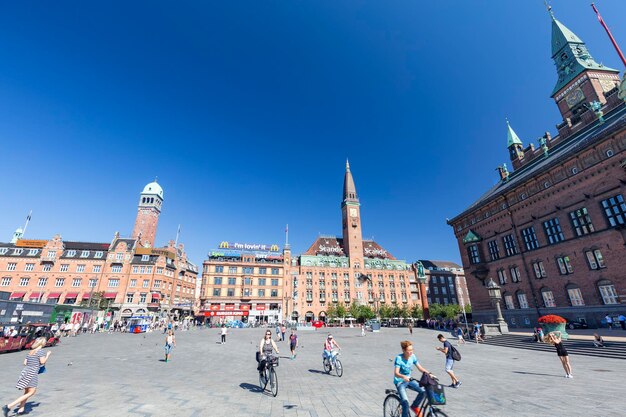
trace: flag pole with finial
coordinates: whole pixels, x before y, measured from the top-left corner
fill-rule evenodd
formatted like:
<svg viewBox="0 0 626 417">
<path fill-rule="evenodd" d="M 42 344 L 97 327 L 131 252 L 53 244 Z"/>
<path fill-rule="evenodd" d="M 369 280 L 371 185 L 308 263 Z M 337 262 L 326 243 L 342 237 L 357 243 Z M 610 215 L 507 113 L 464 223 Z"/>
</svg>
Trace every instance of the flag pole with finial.
<svg viewBox="0 0 626 417">
<path fill-rule="evenodd" d="M 599 12 L 594 3 L 590 3 L 594 11 L 595 12 L 600 23 L 603 27 L 607 33 L 613 45 L 624 65 L 626 68 L 626 59 L 619 46 L 613 36 L 610 30 L 602 18 Z"/>
<path fill-rule="evenodd" d="M 22 232 L 22 237 L 24 236 L 28 225 L 31 219 L 32 211 L 31 209 L 26 219 L 25 225 Z"/>
</svg>

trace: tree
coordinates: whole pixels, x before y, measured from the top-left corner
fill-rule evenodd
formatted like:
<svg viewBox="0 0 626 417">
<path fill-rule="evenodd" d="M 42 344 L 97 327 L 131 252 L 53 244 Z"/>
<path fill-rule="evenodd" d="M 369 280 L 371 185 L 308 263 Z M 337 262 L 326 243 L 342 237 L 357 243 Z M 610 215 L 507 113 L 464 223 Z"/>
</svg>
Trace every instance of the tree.
<svg viewBox="0 0 626 417">
<path fill-rule="evenodd" d="M 381 318 L 387 319 L 393 317 L 393 307 L 390 306 L 384 303 L 382 303 L 379 308 L 378 312 Z"/>
<path fill-rule="evenodd" d="M 404 305 L 403 306 L 398 308 L 398 313 L 397 317 L 402 318 L 406 318 L 410 317 L 411 314 L 409 309 L 408 306 Z"/>
<path fill-rule="evenodd" d="M 329 321 L 331 321 L 335 318 L 337 317 L 337 308 L 331 303 L 326 310 L 326 314 Z"/>
<path fill-rule="evenodd" d="M 353 299 L 352 303 L 350 304 L 349 311 L 350 316 L 354 317 L 353 318 L 358 320 L 359 318 L 359 302 L 357 299 Z"/>
<path fill-rule="evenodd" d="M 359 315 L 358 319 L 368 320 L 373 318 L 376 316 L 374 312 L 369 306 L 365 305 L 359 305 L 358 307 Z"/>
<path fill-rule="evenodd" d="M 410 311 L 410 316 L 417 319 L 423 319 L 424 316 L 423 309 L 417 304 L 413 306 Z"/>
<path fill-rule="evenodd" d="M 337 316 L 341 318 L 345 318 L 347 311 L 346 307 L 344 303 L 340 301 L 336 305 L 336 310 Z"/>
</svg>

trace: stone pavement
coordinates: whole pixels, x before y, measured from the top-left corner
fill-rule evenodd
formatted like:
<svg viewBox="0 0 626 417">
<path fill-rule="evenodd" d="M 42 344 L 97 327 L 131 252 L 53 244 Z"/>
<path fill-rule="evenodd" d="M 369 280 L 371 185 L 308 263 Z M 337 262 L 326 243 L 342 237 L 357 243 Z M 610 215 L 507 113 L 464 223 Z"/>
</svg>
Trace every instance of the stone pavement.
<svg viewBox="0 0 626 417">
<path fill-rule="evenodd" d="M 360 329 L 333 329 L 334 335 L 343 348 L 341 357 L 345 370 L 342 379 L 322 373 L 321 352 L 326 330 L 300 332 L 301 345 L 297 359 L 290 361 L 287 342 L 279 343 L 282 358 L 278 368 L 279 392 L 276 398 L 258 391 L 254 351 L 265 329 L 232 329 L 225 345 L 218 344 L 218 329 L 196 329 L 176 334 L 178 346 L 172 352 L 172 362 L 163 363 L 163 335 L 156 333 L 140 334 L 95 334 L 63 339 L 60 345 L 53 348 L 46 374 L 41 375 L 39 391 L 27 407 L 30 416 L 226 416 L 230 417 L 247 416 L 328 417 L 381 416 L 385 388 L 392 388 L 392 360 L 400 352 L 399 341 L 409 339 L 415 343 L 415 351 L 423 366 L 435 373 L 447 385 L 450 381 L 443 368 L 443 355 L 437 350 L 436 330 L 416 329 L 410 338 L 406 329 L 385 328 L 379 333 L 360 337 Z M 572 356 L 574 379 L 566 379 L 556 354 L 469 343 L 459 348 L 464 358 L 454 366 L 463 384 L 459 389 L 447 389 L 448 405 L 443 407 L 450 417 L 457 416 L 625 416 L 623 395 L 626 361 L 582 356 Z M 22 367 L 25 352 L 0 354 L 0 395 L 2 404 L 13 400 L 19 393 L 14 387 Z"/>
</svg>

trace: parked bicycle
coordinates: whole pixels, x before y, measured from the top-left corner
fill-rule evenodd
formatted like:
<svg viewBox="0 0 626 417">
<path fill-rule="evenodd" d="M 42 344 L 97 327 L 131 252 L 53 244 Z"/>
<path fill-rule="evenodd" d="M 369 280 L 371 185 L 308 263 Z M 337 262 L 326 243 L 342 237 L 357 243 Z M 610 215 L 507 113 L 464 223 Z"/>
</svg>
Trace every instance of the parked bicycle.
<svg viewBox="0 0 626 417">
<path fill-rule="evenodd" d="M 423 417 L 447 417 L 449 416 L 436 406 L 445 404 L 446 400 L 444 391 L 442 386 L 438 384 L 437 386 L 429 386 L 425 387 L 426 391 L 424 398 L 420 404 L 419 408 Z M 392 389 L 386 389 L 385 392 L 387 395 L 384 401 L 383 409 L 384 411 L 384 417 L 402 417 L 402 410 L 401 399 L 397 391 Z M 411 381 L 419 381 L 414 378 L 410 378 Z M 415 415 L 415 413 L 411 410 L 411 414 Z"/>
<path fill-rule="evenodd" d="M 335 349 L 330 352 L 330 357 L 325 356 L 323 359 L 323 364 L 324 370 L 328 375 L 334 369 L 337 376 L 340 377 L 343 375 L 343 367 L 341 361 L 337 358 L 341 352 Z"/>
<path fill-rule="evenodd" d="M 276 397 L 278 393 L 278 383 L 277 374 L 275 368 L 279 365 L 278 357 L 274 356 L 267 356 L 264 368 L 260 371 L 259 376 L 259 386 L 264 393 L 269 382 L 271 394 Z"/>
</svg>

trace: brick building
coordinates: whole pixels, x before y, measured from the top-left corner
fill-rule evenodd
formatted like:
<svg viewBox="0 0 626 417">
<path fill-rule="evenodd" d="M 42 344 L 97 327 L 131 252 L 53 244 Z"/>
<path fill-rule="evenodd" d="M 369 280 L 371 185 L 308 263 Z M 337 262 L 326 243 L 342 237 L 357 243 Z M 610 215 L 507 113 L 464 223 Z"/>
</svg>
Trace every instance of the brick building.
<svg viewBox="0 0 626 417">
<path fill-rule="evenodd" d="M 100 243 L 64 241 L 59 234 L 48 240 L 22 239 L 22 230 L 18 229 L 10 243 L 0 243 L 0 291 L 11 291 L 11 300 L 24 300 L 55 304 L 83 304 L 94 296 L 108 301 L 103 302 L 119 317 L 129 317 L 133 314 L 154 314 L 165 313 L 177 315 L 189 314 L 195 301 L 195 291 L 198 268 L 187 257 L 182 244 L 175 247 L 174 241 L 161 248 L 154 248 L 157 222 L 163 200 L 163 191 L 159 184 L 154 182 L 147 185 L 141 193 L 136 221 L 132 238 L 121 238 L 117 232 L 111 243 Z"/>
<path fill-rule="evenodd" d="M 278 245 L 255 244 L 222 242 L 219 248 L 209 252 L 208 257 L 203 264 L 202 281 L 200 293 L 201 315 L 216 323 L 233 320 L 240 320 L 244 322 L 259 322 L 270 323 L 283 321 L 283 312 L 285 263 L 290 261 L 290 251 L 288 247 L 281 252 Z"/>
<path fill-rule="evenodd" d="M 489 299 L 485 285 L 491 278 L 502 287 L 504 315 L 509 326 L 532 326 L 539 315 L 557 314 L 570 319 L 583 318 L 593 325 L 597 325 L 603 316 L 626 311 L 623 304 L 626 293 L 626 277 L 621 265 L 626 256 L 625 152 L 626 146 L 626 105 L 618 96 L 619 75 L 617 71 L 599 64 L 592 58 L 583 41 L 552 16 L 552 57 L 557 67 L 558 79 L 552 95 L 564 120 L 557 125 L 558 135 L 553 138 L 548 132 L 541 138 L 537 150 L 532 143 L 526 147 L 507 122 L 507 143 L 513 171 L 509 172 L 505 166 L 499 167 L 500 181 L 472 205 L 449 221 L 457 238 L 472 300 L 474 318 L 495 322 L 495 310 Z"/>
<path fill-rule="evenodd" d="M 403 305 L 408 307 L 425 302 L 426 291 L 423 281 L 417 279 L 417 269 L 411 264 L 396 258 L 375 241 L 363 238 L 359 201 L 350 167 L 347 162 L 344 178 L 343 197 L 341 205 L 343 232 L 341 237 L 333 236 L 319 236 L 305 253 L 292 259 L 290 264 L 285 258 L 285 303 L 286 317 L 299 321 L 326 320 L 326 310 L 331 305 L 342 301 L 347 307 L 352 303 L 361 303 L 371 305 L 375 310 L 383 303 Z"/>
<path fill-rule="evenodd" d="M 455 263 L 447 261 L 442 261 L 420 260 L 424 268 L 426 279 L 428 303 L 447 304 L 471 305 L 465 277 L 463 267 Z"/>
</svg>

